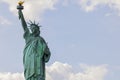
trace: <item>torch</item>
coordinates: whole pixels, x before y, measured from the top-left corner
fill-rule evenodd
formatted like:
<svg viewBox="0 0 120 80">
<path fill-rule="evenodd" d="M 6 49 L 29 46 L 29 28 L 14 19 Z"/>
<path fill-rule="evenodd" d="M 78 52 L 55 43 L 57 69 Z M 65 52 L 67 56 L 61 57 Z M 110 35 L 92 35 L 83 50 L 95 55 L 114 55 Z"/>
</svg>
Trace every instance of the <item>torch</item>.
<svg viewBox="0 0 120 80">
<path fill-rule="evenodd" d="M 23 10 L 24 8 L 23 3 L 26 1 L 19 1 L 18 4 L 17 9 L 19 10 Z"/>
</svg>

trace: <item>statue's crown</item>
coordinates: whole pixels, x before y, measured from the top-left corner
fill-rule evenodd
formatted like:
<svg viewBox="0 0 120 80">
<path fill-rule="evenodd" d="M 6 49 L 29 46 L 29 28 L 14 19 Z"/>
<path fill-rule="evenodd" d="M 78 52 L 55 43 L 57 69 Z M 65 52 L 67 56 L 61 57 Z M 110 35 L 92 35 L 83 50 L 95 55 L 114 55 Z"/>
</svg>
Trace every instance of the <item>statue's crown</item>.
<svg viewBox="0 0 120 80">
<path fill-rule="evenodd" d="M 31 26 L 29 26 L 30 28 L 39 27 L 37 28 L 41 27 L 38 22 L 37 24 L 34 20 L 34 22 L 30 21 L 27 23 Z M 33 27 L 33 25 L 34 25 L 34 26 Z"/>
</svg>

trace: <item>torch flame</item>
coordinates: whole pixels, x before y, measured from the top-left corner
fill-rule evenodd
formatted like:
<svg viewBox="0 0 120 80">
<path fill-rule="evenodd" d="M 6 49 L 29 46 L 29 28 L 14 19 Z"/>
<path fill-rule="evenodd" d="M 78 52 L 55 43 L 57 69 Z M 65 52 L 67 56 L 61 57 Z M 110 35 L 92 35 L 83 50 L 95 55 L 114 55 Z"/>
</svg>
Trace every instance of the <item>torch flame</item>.
<svg viewBox="0 0 120 80">
<path fill-rule="evenodd" d="M 18 4 L 21 5 L 25 2 L 23 1 L 19 1 Z"/>
</svg>

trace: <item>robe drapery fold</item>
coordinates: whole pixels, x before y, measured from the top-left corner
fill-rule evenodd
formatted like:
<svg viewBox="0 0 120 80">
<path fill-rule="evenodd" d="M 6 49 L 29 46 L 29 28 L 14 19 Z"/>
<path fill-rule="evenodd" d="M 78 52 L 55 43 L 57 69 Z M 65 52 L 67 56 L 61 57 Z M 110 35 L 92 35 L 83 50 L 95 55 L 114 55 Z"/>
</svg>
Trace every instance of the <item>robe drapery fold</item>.
<svg viewBox="0 0 120 80">
<path fill-rule="evenodd" d="M 31 33 L 30 35 L 29 31 L 26 31 L 24 34 L 24 36 L 26 43 L 24 50 L 23 62 L 24 66 L 24 75 L 26 80 L 45 80 L 45 62 L 48 62 L 50 57 L 50 52 L 48 47 L 44 39 L 40 36 L 34 37 Z"/>
</svg>

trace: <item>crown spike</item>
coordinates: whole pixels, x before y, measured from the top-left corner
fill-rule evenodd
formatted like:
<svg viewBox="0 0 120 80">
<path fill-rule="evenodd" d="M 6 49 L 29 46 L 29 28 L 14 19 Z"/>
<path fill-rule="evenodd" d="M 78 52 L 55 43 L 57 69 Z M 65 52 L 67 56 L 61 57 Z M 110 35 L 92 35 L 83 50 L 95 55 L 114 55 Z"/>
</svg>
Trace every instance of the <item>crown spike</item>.
<svg viewBox="0 0 120 80">
<path fill-rule="evenodd" d="M 34 23 L 35 25 L 35 21 L 34 19 Z"/>
<path fill-rule="evenodd" d="M 33 24 L 31 20 L 28 21 L 32 24 Z"/>
</svg>

